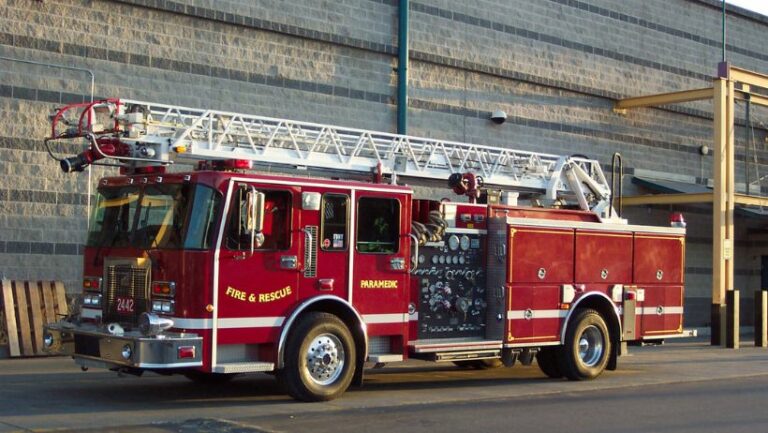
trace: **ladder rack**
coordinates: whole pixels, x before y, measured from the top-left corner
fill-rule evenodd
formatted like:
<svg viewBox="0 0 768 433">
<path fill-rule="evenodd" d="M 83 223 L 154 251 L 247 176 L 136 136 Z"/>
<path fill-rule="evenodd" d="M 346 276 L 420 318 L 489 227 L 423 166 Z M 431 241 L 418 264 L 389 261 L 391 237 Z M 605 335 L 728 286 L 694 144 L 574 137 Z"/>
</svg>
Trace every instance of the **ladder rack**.
<svg viewBox="0 0 768 433">
<path fill-rule="evenodd" d="M 89 104 L 77 104 L 59 109 L 54 118 L 52 139 L 91 135 L 95 147 L 104 141 L 117 139 L 131 150 L 126 155 L 102 155 L 125 161 L 168 164 L 175 162 L 192 163 L 203 160 L 248 160 L 266 164 L 278 164 L 345 171 L 371 172 L 377 168 L 394 177 L 400 176 L 446 180 L 451 174 L 470 172 L 482 177 L 484 184 L 515 190 L 534 192 L 549 200 L 576 199 L 582 209 L 591 210 L 601 215 L 610 207 L 610 189 L 598 161 L 590 159 L 409 136 L 337 126 L 221 111 L 129 100 L 112 99 Z M 68 125 L 77 124 L 76 132 L 71 128 L 65 133 L 57 133 L 57 120 L 65 119 L 69 113 L 80 118 L 63 123 Z M 106 116 L 108 121 L 96 122 Z"/>
</svg>

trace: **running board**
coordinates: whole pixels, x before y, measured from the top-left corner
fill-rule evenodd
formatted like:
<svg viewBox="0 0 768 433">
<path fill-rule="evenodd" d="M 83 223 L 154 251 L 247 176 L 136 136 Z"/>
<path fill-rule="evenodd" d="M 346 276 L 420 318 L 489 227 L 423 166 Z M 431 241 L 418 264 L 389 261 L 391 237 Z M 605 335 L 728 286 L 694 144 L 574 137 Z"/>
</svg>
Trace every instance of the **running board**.
<svg viewBox="0 0 768 433">
<path fill-rule="evenodd" d="M 398 362 L 403 361 L 404 358 L 402 354 L 376 354 L 368 356 L 368 361 L 378 363 L 385 363 Z"/>
<path fill-rule="evenodd" d="M 238 362 L 234 363 L 217 364 L 212 370 L 213 373 L 231 374 L 238 373 L 267 372 L 274 370 L 274 363 L 260 362 Z"/>
<path fill-rule="evenodd" d="M 501 350 L 502 346 L 502 340 L 464 339 L 432 339 L 430 340 L 418 340 L 409 342 L 410 347 L 414 353 L 420 353 L 455 352 L 459 351 L 466 352 L 471 352 L 495 350 Z"/>
<path fill-rule="evenodd" d="M 660 335 L 655 335 L 643 336 L 642 339 L 643 341 L 648 340 L 671 339 L 674 338 L 690 338 L 697 337 L 698 333 L 696 329 L 686 329 L 680 333 Z"/>
<path fill-rule="evenodd" d="M 433 360 L 437 362 L 456 361 L 486 359 L 501 358 L 501 350 L 490 350 L 488 351 L 471 351 L 449 352 L 434 353 L 432 356 Z"/>
</svg>

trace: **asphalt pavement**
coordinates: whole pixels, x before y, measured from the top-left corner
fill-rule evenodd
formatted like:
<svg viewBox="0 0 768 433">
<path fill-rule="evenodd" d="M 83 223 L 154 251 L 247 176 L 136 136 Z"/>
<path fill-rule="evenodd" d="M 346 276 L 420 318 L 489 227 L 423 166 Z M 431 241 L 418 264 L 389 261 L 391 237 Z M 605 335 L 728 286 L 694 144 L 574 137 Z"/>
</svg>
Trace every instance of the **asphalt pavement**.
<svg viewBox="0 0 768 433">
<path fill-rule="evenodd" d="M 271 376 L 262 374 L 239 377 L 226 385 L 213 387 L 194 384 L 182 377 L 148 374 L 141 377 L 120 377 L 110 372 L 91 370 L 83 372 L 67 358 L 44 358 L 0 360 L 0 433 L 21 431 L 166 432 L 352 432 L 437 431 L 443 433 L 472 431 L 493 432 L 497 431 L 640 432 L 768 432 L 768 349 L 744 347 L 737 351 L 712 346 L 701 340 L 646 347 L 630 347 L 630 355 L 620 358 L 619 370 L 585 383 L 546 379 L 535 365 L 479 371 L 460 369 L 450 365 L 412 361 L 367 372 L 364 388 L 352 388 L 340 399 L 325 403 L 298 403 L 283 394 Z"/>
</svg>

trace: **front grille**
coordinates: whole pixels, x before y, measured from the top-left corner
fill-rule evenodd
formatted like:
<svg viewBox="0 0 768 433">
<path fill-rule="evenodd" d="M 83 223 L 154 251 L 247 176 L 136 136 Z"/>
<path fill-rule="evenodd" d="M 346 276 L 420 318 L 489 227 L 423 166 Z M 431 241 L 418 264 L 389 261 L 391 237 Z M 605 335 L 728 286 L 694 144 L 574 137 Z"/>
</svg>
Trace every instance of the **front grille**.
<svg viewBox="0 0 768 433">
<path fill-rule="evenodd" d="M 120 264 L 107 266 L 104 293 L 103 322 L 117 322 L 124 326 L 130 327 L 137 324 L 139 315 L 149 310 L 149 268 Z"/>
</svg>

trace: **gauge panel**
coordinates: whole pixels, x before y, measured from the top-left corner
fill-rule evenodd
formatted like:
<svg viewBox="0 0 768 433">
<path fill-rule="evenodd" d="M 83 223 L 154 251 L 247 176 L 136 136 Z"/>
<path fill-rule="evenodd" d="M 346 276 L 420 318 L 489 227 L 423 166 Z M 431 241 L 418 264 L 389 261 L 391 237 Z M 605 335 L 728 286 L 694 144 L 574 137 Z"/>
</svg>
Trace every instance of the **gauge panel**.
<svg viewBox="0 0 768 433">
<path fill-rule="evenodd" d="M 448 234 L 444 235 L 444 243 L 420 247 L 419 254 L 424 256 L 423 264 L 413 273 L 419 284 L 419 295 L 418 312 L 419 316 L 418 339 L 474 337 L 484 337 L 487 305 L 483 256 L 480 247 L 483 237 L 479 234 Z"/>
</svg>

